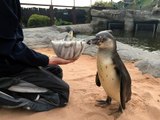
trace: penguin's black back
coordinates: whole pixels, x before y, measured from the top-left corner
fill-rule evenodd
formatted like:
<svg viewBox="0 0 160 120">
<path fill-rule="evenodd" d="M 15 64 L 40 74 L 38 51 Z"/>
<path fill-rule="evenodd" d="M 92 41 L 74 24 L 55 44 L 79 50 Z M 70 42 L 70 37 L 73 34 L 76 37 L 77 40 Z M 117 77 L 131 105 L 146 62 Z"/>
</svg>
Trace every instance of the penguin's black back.
<svg viewBox="0 0 160 120">
<path fill-rule="evenodd" d="M 128 71 L 125 66 L 123 62 L 119 56 L 117 52 L 118 51 L 115 51 L 112 57 L 113 62 L 115 65 L 115 69 L 117 74 L 118 74 L 120 81 L 120 96 L 122 108 L 125 109 L 125 103 L 131 99 L 131 78 Z"/>
</svg>

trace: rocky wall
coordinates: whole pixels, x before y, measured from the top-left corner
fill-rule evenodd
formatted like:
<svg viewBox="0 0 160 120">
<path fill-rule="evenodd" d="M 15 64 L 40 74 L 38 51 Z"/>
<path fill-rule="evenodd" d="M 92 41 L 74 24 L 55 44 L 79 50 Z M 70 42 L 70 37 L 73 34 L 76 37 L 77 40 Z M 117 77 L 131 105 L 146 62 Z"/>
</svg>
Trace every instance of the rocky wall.
<svg viewBox="0 0 160 120">
<path fill-rule="evenodd" d="M 155 20 L 159 20 L 160 22 L 160 15 L 153 15 L 153 12 L 151 11 L 132 10 L 98 10 L 92 9 L 91 12 L 92 19 L 91 24 L 92 28 L 93 26 L 94 32 L 95 32 L 106 29 L 107 20 L 108 21 L 112 21 L 110 20 L 114 21 L 118 20 L 119 21 L 124 21 L 125 25 L 125 26 L 124 30 L 129 32 L 133 31 L 134 24 L 133 21 L 144 21 Z M 160 32 L 160 29 L 156 29 L 159 30 L 156 32 Z"/>
</svg>

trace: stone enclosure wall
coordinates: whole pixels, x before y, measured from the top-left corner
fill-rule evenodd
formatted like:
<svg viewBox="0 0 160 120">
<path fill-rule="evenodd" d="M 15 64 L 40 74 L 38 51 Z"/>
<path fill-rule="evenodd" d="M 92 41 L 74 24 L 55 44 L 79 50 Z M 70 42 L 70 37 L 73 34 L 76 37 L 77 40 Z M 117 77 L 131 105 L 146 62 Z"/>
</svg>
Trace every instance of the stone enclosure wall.
<svg viewBox="0 0 160 120">
<path fill-rule="evenodd" d="M 124 30 L 128 32 L 129 32 L 133 31 L 134 27 L 134 21 L 145 21 L 156 20 L 160 21 L 160 13 L 159 12 L 155 14 L 155 12 L 151 11 L 132 10 L 99 10 L 93 9 L 92 8 L 91 13 L 92 18 L 91 25 L 93 28 L 94 32 L 99 32 L 97 31 L 103 30 L 107 28 L 106 24 L 107 22 L 112 20 L 113 21 L 124 21 Z M 158 32 L 160 33 L 160 22 L 159 22 L 158 26 L 157 31 Z"/>
</svg>

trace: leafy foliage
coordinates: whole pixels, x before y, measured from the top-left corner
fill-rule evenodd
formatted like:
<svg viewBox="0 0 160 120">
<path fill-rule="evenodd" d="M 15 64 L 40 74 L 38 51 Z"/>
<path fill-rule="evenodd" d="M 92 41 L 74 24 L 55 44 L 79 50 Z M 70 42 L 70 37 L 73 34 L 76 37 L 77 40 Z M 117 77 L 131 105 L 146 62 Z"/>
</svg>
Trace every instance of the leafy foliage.
<svg viewBox="0 0 160 120">
<path fill-rule="evenodd" d="M 49 9 L 41 8 L 37 8 L 33 7 L 35 8 L 21 8 L 22 17 L 21 17 L 23 25 L 25 26 L 23 27 L 27 27 L 28 21 L 31 15 L 33 14 L 44 15 L 49 17 L 50 16 L 49 13 Z"/>
<path fill-rule="evenodd" d="M 94 6 L 101 7 L 112 7 L 112 3 L 110 2 L 105 1 L 107 2 L 105 2 L 101 0 L 102 1 L 96 1 L 94 5 Z"/>
<path fill-rule="evenodd" d="M 65 21 L 61 19 L 56 20 L 58 19 L 55 20 L 55 24 L 56 26 L 65 25 L 71 25 L 73 23 L 71 22 Z"/>
<path fill-rule="evenodd" d="M 121 9 L 152 9 L 155 4 L 155 2 L 156 4 L 158 0 L 134 0 L 130 3 L 125 3 L 121 1 L 120 1 L 117 3 L 115 3 L 113 4 L 114 8 Z"/>
<path fill-rule="evenodd" d="M 35 14 L 34 14 L 32 15 L 31 15 L 28 21 L 28 25 L 27 23 L 28 27 L 40 27 L 53 25 L 51 23 L 51 19 L 47 16 Z"/>
<path fill-rule="evenodd" d="M 58 20 L 57 22 L 59 22 L 60 18 L 62 21 L 60 22 L 65 21 L 71 22 L 66 24 L 70 24 L 73 23 L 73 10 L 71 9 L 60 9 L 54 8 L 52 12 L 48 9 L 44 8 L 22 8 L 22 23 L 24 27 L 28 27 L 28 21 L 31 15 L 34 14 L 42 15 L 50 17 L 52 20 L 53 22 L 54 20 L 52 16 Z M 90 22 L 91 18 L 89 18 L 90 16 L 88 17 L 87 15 L 91 13 L 88 13 L 90 9 L 86 8 L 88 9 L 84 8 L 76 8 L 75 11 L 76 15 L 75 16 L 76 20 L 76 24 L 80 24 L 88 22 Z M 67 23 L 62 23 L 65 24 Z M 54 14 L 51 14 L 52 13 Z"/>
</svg>

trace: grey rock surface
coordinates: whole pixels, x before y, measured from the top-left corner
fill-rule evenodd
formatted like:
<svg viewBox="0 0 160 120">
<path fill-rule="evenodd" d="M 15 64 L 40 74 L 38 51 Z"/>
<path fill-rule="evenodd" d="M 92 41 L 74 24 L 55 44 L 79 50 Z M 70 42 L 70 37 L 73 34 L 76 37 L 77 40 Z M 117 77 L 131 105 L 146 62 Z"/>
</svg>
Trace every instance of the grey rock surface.
<svg viewBox="0 0 160 120">
<path fill-rule="evenodd" d="M 40 48 L 49 47 L 51 46 L 50 42 L 51 44 L 51 40 L 59 40 L 64 38 L 67 34 L 67 32 L 60 33 L 57 29 L 56 27 L 42 27 L 38 28 L 24 29 L 23 28 L 24 36 L 24 41 L 29 47 L 34 49 L 35 48 Z"/>
<path fill-rule="evenodd" d="M 118 52 L 122 58 L 123 59 L 138 61 L 135 64 L 136 68 L 137 66 L 141 72 L 142 71 L 143 74 L 148 73 L 154 76 L 155 77 L 160 77 L 160 51 L 149 52 L 149 51 L 134 47 L 124 44 L 117 42 L 118 47 L 119 51 Z"/>
<path fill-rule="evenodd" d="M 141 70 L 143 74 L 148 73 L 152 74 L 154 77 L 160 77 L 160 60 L 159 59 L 157 60 L 142 60 L 138 62 L 137 62 L 135 66 L 139 68 L 140 72 Z"/>
<path fill-rule="evenodd" d="M 124 21 L 125 23 L 125 31 L 129 31 L 127 32 L 133 31 L 133 25 L 135 20 L 140 21 L 156 20 L 160 21 L 160 15 L 158 14 L 154 15 L 152 11 L 138 10 L 133 10 L 129 9 L 123 10 L 97 10 L 93 9 L 92 8 L 91 13 L 92 18 L 91 25 L 93 28 L 94 32 L 97 32 L 99 30 L 105 30 L 103 29 L 107 27 L 104 25 L 108 22 L 106 21 L 114 21 L 112 20 Z M 157 31 L 158 32 L 160 32 L 158 28 Z M 159 9 L 159 7 L 157 11 L 156 9 L 156 13 Z M 105 27 L 102 27 L 103 26 Z"/>
<path fill-rule="evenodd" d="M 57 29 L 62 32 L 67 31 L 68 28 L 70 28 L 76 33 L 87 34 L 91 34 L 93 31 L 92 26 L 89 24 L 80 24 L 78 25 L 73 25 L 61 26 L 57 26 Z"/>
</svg>

